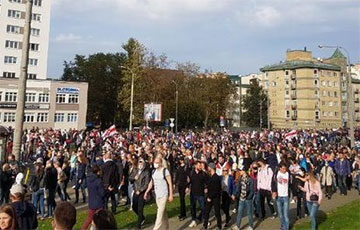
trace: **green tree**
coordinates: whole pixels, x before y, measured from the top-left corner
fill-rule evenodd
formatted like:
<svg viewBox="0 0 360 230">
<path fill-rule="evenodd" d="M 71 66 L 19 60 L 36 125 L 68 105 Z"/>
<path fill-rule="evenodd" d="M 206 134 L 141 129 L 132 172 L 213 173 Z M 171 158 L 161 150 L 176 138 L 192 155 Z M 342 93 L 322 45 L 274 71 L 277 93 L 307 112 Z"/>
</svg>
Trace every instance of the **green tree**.
<svg viewBox="0 0 360 230">
<path fill-rule="evenodd" d="M 243 100 L 243 107 L 244 111 L 242 115 L 246 124 L 250 127 L 260 127 L 261 120 L 262 122 L 262 127 L 266 126 L 267 120 L 267 97 L 263 89 L 259 84 L 260 83 L 256 80 L 252 80 L 250 83 L 250 87 L 246 95 Z"/>
<path fill-rule="evenodd" d="M 87 121 L 91 121 L 95 122 L 100 121 L 103 128 L 107 127 L 113 123 L 124 123 L 125 121 L 121 119 L 124 113 L 122 108 L 117 101 L 117 93 L 122 86 L 122 72 L 120 66 L 124 63 L 126 59 L 125 55 L 121 53 L 112 54 L 96 53 L 98 54 L 91 55 L 87 57 L 79 55 L 76 55 L 74 61 L 64 62 L 64 72 L 61 79 L 67 81 L 85 81 L 89 83 L 88 94 L 88 102 Z"/>
</svg>

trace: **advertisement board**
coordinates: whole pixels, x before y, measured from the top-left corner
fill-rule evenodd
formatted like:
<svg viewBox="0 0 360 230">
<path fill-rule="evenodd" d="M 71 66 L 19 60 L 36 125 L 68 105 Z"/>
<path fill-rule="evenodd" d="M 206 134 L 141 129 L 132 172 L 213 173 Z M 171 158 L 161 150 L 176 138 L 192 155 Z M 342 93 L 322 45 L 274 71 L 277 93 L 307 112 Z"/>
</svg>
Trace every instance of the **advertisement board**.
<svg viewBox="0 0 360 230">
<path fill-rule="evenodd" d="M 150 103 L 152 104 L 145 104 L 144 107 L 144 120 L 149 121 L 153 121 L 160 122 L 162 119 L 162 104 L 156 104 Z"/>
</svg>

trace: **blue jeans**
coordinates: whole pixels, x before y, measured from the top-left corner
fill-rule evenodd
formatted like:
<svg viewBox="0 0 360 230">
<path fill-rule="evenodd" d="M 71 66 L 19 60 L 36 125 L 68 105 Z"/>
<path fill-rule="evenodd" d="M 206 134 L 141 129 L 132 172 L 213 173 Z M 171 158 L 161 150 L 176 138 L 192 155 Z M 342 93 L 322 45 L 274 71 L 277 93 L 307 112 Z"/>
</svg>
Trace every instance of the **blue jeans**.
<svg viewBox="0 0 360 230">
<path fill-rule="evenodd" d="M 277 207 L 281 224 L 281 229 L 284 230 L 289 230 L 289 198 L 287 197 L 278 197 L 276 201 L 277 203 Z"/>
<path fill-rule="evenodd" d="M 37 208 L 35 209 L 38 210 L 38 204 L 39 202 L 40 212 L 41 217 L 44 217 L 45 213 L 44 195 L 44 191 L 43 189 L 39 189 L 39 190 L 33 193 L 32 196 L 33 205 Z"/>
<path fill-rule="evenodd" d="M 236 224 L 240 229 L 242 216 L 243 215 L 243 211 L 245 207 L 246 206 L 249 223 L 248 225 L 253 228 L 253 216 L 252 212 L 253 212 L 252 204 L 252 200 L 247 200 L 241 201 L 241 200 L 239 201 L 237 217 L 236 222 Z"/>
<path fill-rule="evenodd" d="M 196 202 L 198 202 L 200 207 L 201 212 L 200 217 L 201 215 L 201 221 L 203 221 L 205 216 L 205 197 L 203 196 L 198 196 L 190 195 L 191 210 L 192 220 L 195 221 L 196 219 Z"/>
<path fill-rule="evenodd" d="M 348 195 L 347 194 L 347 189 L 346 180 L 347 176 L 345 175 L 338 175 L 338 185 L 340 190 L 340 194 Z"/>
<path fill-rule="evenodd" d="M 260 196 L 258 191 L 256 191 L 254 192 L 253 203 L 255 211 L 256 218 L 257 217 L 261 216 L 260 215 Z"/>
<path fill-rule="evenodd" d="M 360 194 L 360 175 L 358 175 L 356 176 L 357 182 L 357 187 Z"/>
<path fill-rule="evenodd" d="M 311 228 L 312 230 L 316 230 L 317 229 L 316 218 L 316 214 L 319 208 L 319 204 L 316 202 L 307 201 L 307 206 L 308 208 L 311 221 Z"/>
</svg>

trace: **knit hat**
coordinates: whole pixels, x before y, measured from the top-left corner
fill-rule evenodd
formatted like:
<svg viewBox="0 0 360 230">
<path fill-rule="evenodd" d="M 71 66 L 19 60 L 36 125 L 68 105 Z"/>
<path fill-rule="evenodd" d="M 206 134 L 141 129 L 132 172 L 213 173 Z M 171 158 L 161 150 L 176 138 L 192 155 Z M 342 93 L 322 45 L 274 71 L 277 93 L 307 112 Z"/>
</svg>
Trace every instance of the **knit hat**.
<svg viewBox="0 0 360 230">
<path fill-rule="evenodd" d="M 14 184 L 11 188 L 10 190 L 10 194 L 14 195 L 18 193 L 24 195 L 25 193 L 25 191 L 22 185 L 18 184 Z"/>
</svg>

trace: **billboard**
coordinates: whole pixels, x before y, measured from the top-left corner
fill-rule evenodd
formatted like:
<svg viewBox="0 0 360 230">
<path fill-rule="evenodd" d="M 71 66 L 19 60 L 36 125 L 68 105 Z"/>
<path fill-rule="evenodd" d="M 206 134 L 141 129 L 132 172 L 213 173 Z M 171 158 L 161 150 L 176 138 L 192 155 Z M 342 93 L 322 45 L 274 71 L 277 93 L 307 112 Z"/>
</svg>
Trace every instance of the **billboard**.
<svg viewBox="0 0 360 230">
<path fill-rule="evenodd" d="M 144 120 L 149 121 L 153 121 L 160 122 L 162 119 L 162 104 L 156 104 L 150 103 L 152 104 L 145 104 L 144 107 Z"/>
</svg>

